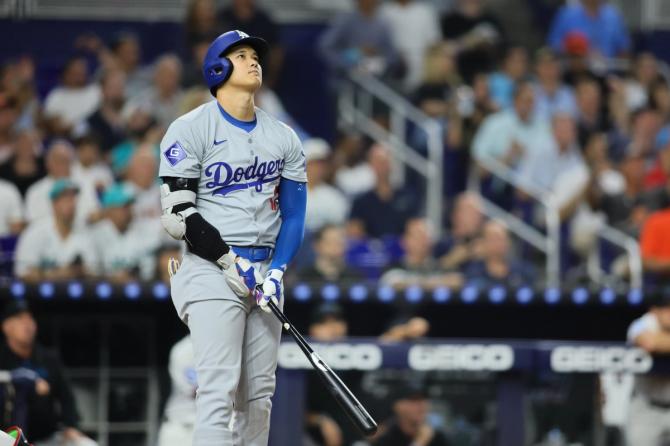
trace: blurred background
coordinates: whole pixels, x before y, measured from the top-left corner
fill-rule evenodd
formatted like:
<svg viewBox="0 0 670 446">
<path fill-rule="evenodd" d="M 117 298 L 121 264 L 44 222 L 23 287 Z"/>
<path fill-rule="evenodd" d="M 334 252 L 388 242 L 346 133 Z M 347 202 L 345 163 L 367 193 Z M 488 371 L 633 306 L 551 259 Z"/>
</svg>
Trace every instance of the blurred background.
<svg viewBox="0 0 670 446">
<path fill-rule="evenodd" d="M 189 445 L 195 383 L 187 331 L 171 306 L 167 260 L 182 249 L 162 231 L 157 171 L 160 139 L 173 119 L 212 99 L 202 81 L 201 63 L 209 43 L 220 33 L 236 28 L 267 40 L 271 48 L 257 105 L 295 128 L 305 148 L 309 186 L 305 242 L 286 276 L 286 313 L 383 425 L 376 438 L 362 439 L 324 391 L 290 338 L 281 343 L 270 445 L 536 445 L 670 445 L 670 368 L 663 358 L 670 348 L 670 141 L 670 2 L 663 0 L 109 0 L 0 0 L 0 293 L 4 339 L 0 367 L 0 428 L 20 422 L 30 437 L 85 444 L 120 446 Z M 26 342 L 39 358 L 17 363 L 15 346 Z M 55 402 L 56 411 L 41 413 L 40 399 Z"/>
</svg>

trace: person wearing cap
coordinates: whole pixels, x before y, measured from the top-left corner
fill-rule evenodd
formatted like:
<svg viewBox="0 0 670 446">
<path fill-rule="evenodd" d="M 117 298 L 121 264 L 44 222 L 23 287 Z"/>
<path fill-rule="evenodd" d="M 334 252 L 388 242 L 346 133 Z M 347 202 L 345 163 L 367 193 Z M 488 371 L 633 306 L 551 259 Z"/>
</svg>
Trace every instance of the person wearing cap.
<svg viewBox="0 0 670 446">
<path fill-rule="evenodd" d="M 27 189 L 25 197 L 26 219 L 29 223 L 51 215 L 52 211 L 50 193 L 56 181 L 62 179 L 70 179 L 76 182 L 72 177 L 72 170 L 75 159 L 75 149 L 67 140 L 59 139 L 50 143 L 45 156 L 45 163 L 47 172 L 46 176 L 33 184 Z M 80 190 L 76 216 L 77 225 L 84 226 L 96 219 L 96 212 L 99 207 L 97 197 L 93 188 L 86 184 L 76 183 Z"/>
<path fill-rule="evenodd" d="M 670 378 L 666 375 L 636 374 L 634 388 L 628 413 L 629 417 L 627 424 L 627 436 L 629 445 L 657 445 L 664 444 L 663 439 L 667 440 L 667 434 L 670 430 Z M 666 294 L 657 297 L 652 303 L 648 312 L 632 322 L 628 328 L 627 339 L 629 343 L 641 348 L 652 354 L 670 354 L 670 296 Z"/>
<path fill-rule="evenodd" d="M 550 29 L 548 36 L 548 43 L 555 51 L 566 51 L 566 36 L 573 35 L 577 32 L 583 35 L 588 42 L 593 52 L 600 57 L 609 58 L 624 56 L 630 51 L 631 39 L 622 16 L 616 7 L 610 4 L 605 0 L 583 0 L 579 2 L 571 2 L 560 9 L 556 15 Z"/>
<path fill-rule="evenodd" d="M 96 259 L 88 246 L 89 239 L 86 231 L 76 226 L 75 219 L 78 203 L 79 187 L 69 179 L 59 179 L 54 182 L 49 193 L 52 210 L 51 216 L 40 219 L 31 223 L 21 235 L 16 248 L 14 270 L 15 275 L 25 281 L 34 282 L 41 280 L 66 280 L 85 277 L 89 275 Z"/>
<path fill-rule="evenodd" d="M 10 404 L 15 407 L 8 425 L 20 425 L 36 446 L 93 446 L 97 444 L 78 430 L 79 417 L 70 385 L 65 376 L 63 366 L 56 353 L 36 343 L 37 324 L 25 300 L 11 300 L 5 306 L 1 314 L 1 327 L 5 338 L 0 344 L 0 369 L 10 372 L 15 390 L 13 401 L 4 401 L 3 408 Z"/>
<path fill-rule="evenodd" d="M 340 446 L 352 444 L 359 436 L 358 432 L 354 430 L 351 423 L 326 390 L 316 372 L 311 371 L 307 373 L 306 390 L 305 437 L 303 445 L 319 444 L 326 446 Z M 323 302 L 316 306 L 312 312 L 308 332 L 311 339 L 318 342 L 335 342 L 344 340 L 348 332 L 348 324 L 341 306 L 332 302 Z M 361 375 L 359 371 L 349 370 L 347 371 L 338 371 L 339 376 L 351 387 L 360 383 Z M 354 388 L 354 393 L 360 396 L 360 392 Z"/>
<path fill-rule="evenodd" d="M 305 153 L 308 182 L 306 218 L 305 222 L 306 228 L 310 231 L 315 231 L 328 224 L 339 225 L 344 224 L 348 215 L 350 205 L 343 193 L 327 182 L 329 171 L 328 159 L 331 151 L 330 146 L 325 140 L 318 138 L 311 138 L 302 143 Z"/>
<path fill-rule="evenodd" d="M 449 442 L 444 434 L 431 426 L 428 422 L 427 417 L 430 410 L 430 402 L 426 393 L 421 386 L 413 383 L 399 383 L 393 393 L 393 410 L 394 416 L 387 424 L 386 429 L 383 433 L 373 444 L 377 446 L 448 446 Z"/>
<path fill-rule="evenodd" d="M 104 218 L 93 227 L 92 236 L 94 249 L 99 260 L 98 267 L 98 273 L 116 282 L 123 283 L 136 279 L 149 280 L 153 277 L 155 266 L 154 253 L 160 245 L 160 232 L 154 230 L 153 226 L 133 218 L 132 206 L 135 198 L 132 188 L 127 185 L 118 183 L 109 187 L 104 193 L 102 199 L 103 212 Z"/>
</svg>

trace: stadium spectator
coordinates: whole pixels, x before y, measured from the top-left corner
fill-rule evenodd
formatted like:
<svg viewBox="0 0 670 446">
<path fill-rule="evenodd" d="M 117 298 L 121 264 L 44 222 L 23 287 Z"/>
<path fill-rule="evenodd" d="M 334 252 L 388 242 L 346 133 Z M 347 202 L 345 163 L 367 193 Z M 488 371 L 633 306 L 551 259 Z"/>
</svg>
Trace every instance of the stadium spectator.
<svg viewBox="0 0 670 446">
<path fill-rule="evenodd" d="M 589 178 L 588 168 L 582 156 L 582 152 L 577 142 L 577 136 L 575 120 L 571 115 L 559 113 L 554 115 L 552 119 L 553 138 L 547 140 L 540 144 L 524 158 L 519 168 L 518 178 L 521 183 L 531 188 L 539 189 L 546 193 L 546 199 L 552 198 L 559 207 L 559 212 L 562 220 L 569 218 L 573 213 L 577 204 L 582 203 L 582 198 L 588 184 Z M 525 195 L 522 190 L 520 194 L 525 201 Z"/>
<path fill-rule="evenodd" d="M 557 55 L 550 48 L 544 48 L 537 51 L 535 59 L 537 80 L 536 78 L 535 103 L 535 114 L 544 119 L 550 119 L 556 112 L 566 113 L 576 115 L 577 108 L 574 94 L 571 88 L 562 83 L 562 76 L 560 62 Z"/>
<path fill-rule="evenodd" d="M 122 113 L 127 132 L 127 138 L 112 149 L 110 159 L 112 170 L 115 176 L 119 178 L 123 177 L 130 161 L 133 155 L 142 145 L 147 144 L 155 147 L 156 152 L 158 152 L 158 145 L 165 130 L 158 126 L 152 109 L 145 103 L 135 102 L 126 105 Z"/>
<path fill-rule="evenodd" d="M 224 31 L 235 30 L 240 30 L 252 36 L 258 36 L 265 39 L 271 49 L 263 63 L 263 85 L 271 89 L 275 87 L 280 74 L 284 59 L 284 50 L 281 44 L 279 28 L 269 14 L 259 6 L 257 0 L 232 0 L 229 6 L 220 11 L 218 15 L 223 27 Z"/>
<path fill-rule="evenodd" d="M 485 223 L 482 232 L 482 258 L 469 263 L 465 268 L 464 273 L 469 283 L 474 284 L 482 288 L 495 285 L 499 285 L 515 287 L 531 284 L 534 278 L 530 266 L 524 262 L 522 258 L 513 255 L 512 244 L 506 226 L 500 222 L 492 220 Z"/>
<path fill-rule="evenodd" d="M 557 51 L 564 51 L 567 38 L 576 35 L 583 36 L 588 42 L 592 52 L 591 56 L 610 58 L 627 55 L 631 46 L 630 37 L 621 13 L 612 5 L 608 4 L 607 0 L 583 0 L 579 2 L 572 2 L 560 8 L 553 21 L 548 36 L 548 44 Z"/>
<path fill-rule="evenodd" d="M 373 189 L 375 182 L 375 175 L 370 165 L 366 160 L 366 153 L 363 140 L 360 136 L 356 135 L 345 134 L 340 137 L 335 147 L 332 159 L 332 162 L 335 173 L 335 185 L 350 199 L 367 192 Z"/>
<path fill-rule="evenodd" d="M 445 435 L 431 426 L 428 420 L 428 415 L 430 411 L 430 402 L 426 393 L 419 385 L 412 383 L 397 384 L 393 393 L 393 409 L 394 417 L 387 422 L 382 434 L 373 442 L 373 446 L 403 446 L 407 445 L 446 446 L 450 444 Z"/>
<path fill-rule="evenodd" d="M 670 231 L 668 231 L 670 223 L 670 209 L 667 208 L 653 213 L 645 221 L 640 234 L 640 248 L 644 270 L 652 280 L 667 280 L 667 277 L 670 272 Z"/>
<path fill-rule="evenodd" d="M 505 109 L 510 108 L 513 104 L 515 87 L 520 82 L 524 80 L 528 74 L 528 55 L 525 48 L 519 46 L 515 46 L 507 49 L 504 56 L 500 70 L 492 73 L 489 77 L 489 86 L 492 99 L 500 109 Z"/>
<path fill-rule="evenodd" d="M 54 183 L 58 180 L 71 178 L 75 152 L 71 144 L 65 140 L 55 140 L 50 146 L 45 157 L 47 176 L 34 183 L 27 191 L 25 200 L 27 221 L 31 222 L 50 215 L 52 210 L 50 195 Z M 97 219 L 99 206 L 95 191 L 87 184 L 77 184 L 80 191 L 77 207 L 76 224 L 84 225 Z"/>
<path fill-rule="evenodd" d="M 458 62 L 459 72 L 468 83 L 472 83 L 476 74 L 492 71 L 498 58 L 498 54 L 504 45 L 505 37 L 500 21 L 492 14 L 485 11 L 485 0 L 458 0 L 456 8 L 444 15 L 441 19 L 442 35 L 448 42 L 454 44 L 458 55 Z"/>
<path fill-rule="evenodd" d="M 461 81 L 455 66 L 454 55 L 454 47 L 442 42 L 431 46 L 426 50 L 425 61 L 422 73 L 423 77 L 420 84 L 413 94 L 413 101 L 428 115 L 435 118 L 443 118 L 448 115 L 450 101 Z"/>
<path fill-rule="evenodd" d="M 30 130 L 35 128 L 37 124 L 38 114 L 40 106 L 36 87 L 35 76 L 36 69 L 34 60 L 28 55 L 23 55 L 17 59 L 6 64 L 0 68 L 0 91 L 4 91 L 9 97 L 14 97 L 17 103 L 18 117 L 14 125 L 15 131 Z"/>
<path fill-rule="evenodd" d="M 185 42 L 186 48 L 190 50 L 201 41 L 206 40 L 211 42 L 212 36 L 216 36 L 225 31 L 222 27 L 217 17 L 216 6 L 216 2 L 212 0 L 190 0 L 187 5 L 185 19 L 183 28 L 185 36 Z"/>
<path fill-rule="evenodd" d="M 75 140 L 76 159 L 73 164 L 71 170 L 71 176 L 72 180 L 79 184 L 85 185 L 86 188 L 95 190 L 97 196 L 108 186 L 114 181 L 111 170 L 107 164 L 103 161 L 101 151 L 100 144 L 97 138 L 91 135 L 83 135 Z"/>
<path fill-rule="evenodd" d="M 13 150 L 13 145 L 15 134 L 15 127 L 18 117 L 18 103 L 16 98 L 0 90 L 0 163 L 4 162 L 11 157 Z"/>
<path fill-rule="evenodd" d="M 327 281 L 339 283 L 343 281 L 351 281 L 361 279 L 361 275 L 355 270 L 349 267 L 345 261 L 346 239 L 344 230 L 342 227 L 334 225 L 324 225 L 314 235 L 312 239 L 312 244 L 315 254 L 315 258 L 311 265 L 301 270 L 298 275 L 301 280 Z"/>
<path fill-rule="evenodd" d="M 142 108 L 152 110 L 157 122 L 162 128 L 167 129 L 171 122 L 179 116 L 181 102 L 183 95 L 181 88 L 182 64 L 178 57 L 173 54 L 165 54 L 157 59 L 154 65 L 152 86 L 143 91 L 135 98 L 130 99 L 130 102 L 140 104 Z"/>
<path fill-rule="evenodd" d="M 149 280 L 153 277 L 155 269 L 155 259 L 153 255 L 160 243 L 160 234 L 153 227 L 133 218 L 132 207 L 134 196 L 131 188 L 118 183 L 111 186 L 105 191 L 102 200 L 104 219 L 95 225 L 92 232 L 92 241 L 99 263 L 99 273 L 114 282 L 119 283 L 125 283 L 135 280 Z"/>
<path fill-rule="evenodd" d="M 67 137 L 73 129 L 94 113 L 100 104 L 101 96 L 100 86 L 95 83 L 89 83 L 89 73 L 86 59 L 82 57 L 73 57 L 66 62 L 62 72 L 61 84 L 52 90 L 45 99 L 44 108 L 44 115 L 47 120 L 48 127 L 52 134 Z"/>
<path fill-rule="evenodd" d="M 0 207 L 0 238 L 6 237 L 19 234 L 23 228 L 24 224 L 24 211 L 22 198 L 19 191 L 13 183 L 0 179 L 0 203 L 3 203 Z"/>
<path fill-rule="evenodd" d="M 626 81 L 625 86 L 625 93 L 626 105 L 630 111 L 649 105 L 649 96 L 655 83 L 662 80 L 658 67 L 658 62 L 653 53 L 643 52 L 636 55 L 631 75 Z"/>
<path fill-rule="evenodd" d="M 38 133 L 33 130 L 24 130 L 19 132 L 15 140 L 11 157 L 4 164 L 0 164 L 0 177 L 16 185 L 23 197 L 30 186 L 45 176 L 45 172 L 44 165 L 41 158 L 42 144 Z"/>
<path fill-rule="evenodd" d="M 575 92 L 577 108 L 578 137 L 580 145 L 584 146 L 590 134 L 606 132 L 610 129 L 609 123 L 603 107 L 601 87 L 596 80 L 590 77 L 582 77 L 577 83 L 575 87 Z"/>
<path fill-rule="evenodd" d="M 379 16 L 388 26 L 394 46 L 400 54 L 407 69 L 403 80 L 405 90 L 410 91 L 417 86 L 423 77 L 424 59 L 428 48 L 440 41 L 441 35 L 436 11 L 433 5 L 422 0 L 396 0 L 383 3 L 379 10 Z"/>
<path fill-rule="evenodd" d="M 113 68 L 122 70 L 126 75 L 126 85 L 125 92 L 127 98 L 133 98 L 143 91 L 151 85 L 152 71 L 151 67 L 142 65 L 141 56 L 140 41 L 136 35 L 128 32 L 122 32 L 117 34 L 111 42 L 109 55 L 106 61 L 103 61 L 103 68 L 108 69 Z"/>
<path fill-rule="evenodd" d="M 457 288 L 461 286 L 463 281 L 459 273 L 451 273 L 442 271 L 438 262 L 433 253 L 435 244 L 434 237 L 431 233 L 428 223 L 425 219 L 412 219 L 407 222 L 401 241 L 401 245 L 403 249 L 403 255 L 398 265 L 391 265 L 378 281 L 382 283 L 400 290 L 417 286 L 430 291 L 439 287 Z"/>
<path fill-rule="evenodd" d="M 148 145 L 140 147 L 133 155 L 129 163 L 125 176 L 126 184 L 132 187 L 134 195 L 133 208 L 133 214 L 136 219 L 144 219 L 149 223 L 158 223 L 162 211 L 160 203 L 160 188 L 157 181 L 158 165 L 158 161 L 152 147 Z M 157 227 L 156 230 L 162 233 L 161 228 Z"/>
<path fill-rule="evenodd" d="M 445 252 L 440 259 L 440 263 L 443 268 L 447 270 L 460 270 L 469 263 L 481 257 L 482 252 L 481 247 L 481 232 L 484 221 L 484 218 L 481 212 L 481 201 L 478 195 L 472 192 L 465 192 L 456 197 L 453 208 L 451 212 L 451 227 L 447 238 L 445 242 Z"/>
<path fill-rule="evenodd" d="M 112 148 L 121 142 L 125 137 L 125 130 L 121 112 L 125 103 L 126 97 L 125 85 L 126 81 L 126 75 L 121 69 L 110 69 L 103 72 L 100 80 L 102 99 L 99 108 L 88 118 L 87 125 L 87 132 L 96 135 L 100 142 L 101 148 L 104 154 L 108 154 Z"/>
<path fill-rule="evenodd" d="M 626 434 L 628 445 L 661 445 L 667 438 L 667 434 L 670 430 L 670 379 L 667 375 L 653 374 L 636 374 L 628 415 Z M 629 343 L 641 348 L 654 355 L 666 355 L 670 353 L 670 298 L 666 295 L 660 295 L 645 314 L 631 323 L 627 333 L 627 339 Z"/>
<path fill-rule="evenodd" d="M 588 197 L 591 208 L 604 214 L 609 224 L 637 238 L 641 222 L 644 216 L 640 209 L 643 184 L 644 161 L 638 156 L 628 156 L 619 162 L 616 168 L 608 156 L 608 143 L 606 134 L 593 134 L 589 140 L 585 149 L 585 157 L 591 170 Z"/>
<path fill-rule="evenodd" d="M 182 87 L 186 89 L 204 89 L 207 93 L 207 98 L 211 97 L 211 95 L 203 83 L 203 74 L 202 69 L 205 56 L 210 44 L 217 36 L 217 33 L 216 35 L 203 37 L 199 40 L 195 41 L 188 47 L 189 53 L 189 57 L 184 61 L 183 74 L 181 78 L 182 82 Z"/>
<path fill-rule="evenodd" d="M 590 78 L 597 81 L 604 91 L 605 81 L 600 75 L 601 70 L 596 64 L 595 68 L 589 58 L 589 53 L 590 49 L 588 40 L 582 34 L 574 34 L 566 37 L 564 56 L 565 54 L 565 63 L 563 69 L 563 81 L 574 88 L 581 79 L 586 78 Z"/>
<path fill-rule="evenodd" d="M 388 148 L 380 144 L 375 144 L 368 153 L 368 161 L 375 174 L 375 185 L 373 190 L 362 195 L 355 199 L 353 203 L 347 229 L 350 236 L 354 238 L 362 238 L 366 236 L 376 238 L 388 235 L 400 235 L 404 230 L 406 222 L 418 213 L 419 204 L 415 196 L 407 189 L 395 189 L 391 183 L 391 155 Z"/>
<path fill-rule="evenodd" d="M 318 43 L 319 52 L 328 66 L 335 75 L 341 75 L 352 69 L 357 69 L 372 75 L 380 76 L 394 74 L 398 70 L 399 58 L 393 43 L 388 25 L 378 15 L 378 0 L 356 0 L 356 11 L 342 13 L 336 17 L 330 26 L 321 36 Z"/>
<path fill-rule="evenodd" d="M 465 148 L 471 147 L 476 134 L 484 120 L 490 115 L 500 110 L 490 96 L 490 92 L 488 78 L 487 74 L 476 74 L 473 80 L 471 97 L 463 94 L 464 98 L 459 101 L 458 108 L 459 114 L 463 116 L 461 144 Z"/>
<path fill-rule="evenodd" d="M 22 411 L 25 421 L 21 424 L 26 435 L 37 446 L 93 446 L 97 444 L 78 430 L 79 417 L 71 387 L 65 376 L 64 368 L 57 354 L 36 342 L 37 324 L 25 300 L 12 300 L 7 303 L 2 314 L 2 330 L 4 334 L 4 340 L 0 346 L 0 362 L 2 369 L 11 370 L 22 368 L 36 375 L 34 392 L 29 393 L 22 401 L 8 401 L 5 407 L 18 404 L 17 411 Z M 16 419 L 9 424 L 18 424 Z"/>
<path fill-rule="evenodd" d="M 327 160 L 330 156 L 330 146 L 326 141 L 318 138 L 304 140 L 303 147 L 305 153 L 308 184 L 306 217 L 305 222 L 306 228 L 310 231 L 315 231 L 326 225 L 341 225 L 345 223 L 349 212 L 349 203 L 342 193 L 326 181 L 329 174 L 329 165 Z"/>
<path fill-rule="evenodd" d="M 538 146 L 551 138 L 550 122 L 534 115 L 534 85 L 528 82 L 522 82 L 516 85 L 514 96 L 514 107 L 507 110 L 503 110 L 492 115 L 485 119 L 475 136 L 473 143 L 474 157 L 478 160 L 492 158 L 512 168 L 516 168 L 523 158 Z"/>
<path fill-rule="evenodd" d="M 195 402 L 197 385 L 193 354 L 193 348 L 190 335 L 187 335 L 171 347 L 168 368 L 171 381 L 171 392 L 165 406 L 164 414 L 158 435 L 157 446 L 192 446 L 193 428 L 195 421 Z"/>
<path fill-rule="evenodd" d="M 90 276 L 94 269 L 96 260 L 95 255 L 90 248 L 90 241 L 86 232 L 75 225 L 75 220 L 79 189 L 77 185 L 68 179 L 60 179 L 54 181 L 49 192 L 50 203 L 53 209 L 52 216 L 31 222 L 19 238 L 15 255 L 15 275 L 25 281 L 34 282 L 41 280 L 66 280 Z"/>
<path fill-rule="evenodd" d="M 305 445 L 343 446 L 353 443 L 360 435 L 352 429 L 349 421 L 338 406 L 333 404 L 333 399 L 326 393 L 322 383 L 315 372 L 309 372 L 307 379 L 307 395 L 305 419 L 306 438 L 303 440 Z M 320 342 L 335 342 L 346 338 L 348 331 L 348 324 L 342 309 L 338 304 L 325 302 L 318 305 L 312 313 L 308 333 L 311 338 Z M 362 374 L 355 371 L 343 371 L 348 387 L 359 383 Z"/>
<path fill-rule="evenodd" d="M 658 111 L 662 120 L 665 124 L 661 134 L 659 134 L 659 138 L 663 137 L 666 138 L 661 141 L 670 141 L 670 128 L 668 128 L 668 124 L 670 121 L 670 87 L 666 81 L 662 79 L 663 80 L 658 80 L 652 83 L 649 90 L 649 105 Z"/>
</svg>

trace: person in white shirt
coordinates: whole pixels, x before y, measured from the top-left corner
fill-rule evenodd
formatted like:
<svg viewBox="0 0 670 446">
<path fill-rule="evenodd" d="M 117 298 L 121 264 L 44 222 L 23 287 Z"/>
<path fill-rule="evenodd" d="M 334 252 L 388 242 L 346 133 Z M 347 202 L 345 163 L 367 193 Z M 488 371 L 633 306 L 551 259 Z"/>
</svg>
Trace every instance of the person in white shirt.
<svg viewBox="0 0 670 446">
<path fill-rule="evenodd" d="M 133 155 L 127 168 L 125 176 L 126 184 L 132 187 L 134 195 L 133 214 L 135 218 L 154 220 L 157 224 L 162 213 L 160 198 L 160 187 L 156 180 L 158 171 L 158 161 L 151 145 L 141 145 Z M 161 232 L 160 227 L 156 228 Z"/>
<path fill-rule="evenodd" d="M 310 138 L 303 143 L 305 154 L 308 182 L 306 220 L 305 219 L 306 228 L 310 231 L 316 231 L 328 224 L 335 225 L 343 225 L 347 219 L 350 205 L 342 192 L 326 182 L 328 165 L 327 160 L 330 154 L 330 147 L 325 140 L 318 138 Z"/>
<path fill-rule="evenodd" d="M 404 79 L 405 87 L 409 90 L 417 87 L 423 77 L 424 61 L 427 48 L 441 40 L 441 32 L 438 20 L 438 15 L 433 5 L 422 1 L 412 0 L 396 0 L 391 2 L 386 2 L 380 7 L 379 16 L 388 25 L 394 45 L 400 53 L 406 65 L 407 72 Z"/>
<path fill-rule="evenodd" d="M 31 222 L 52 215 L 52 208 L 49 196 L 51 189 L 57 180 L 71 177 L 74 160 L 74 148 L 67 140 L 56 140 L 50 146 L 45 157 L 47 176 L 31 185 L 26 192 L 26 221 Z M 80 190 L 75 224 L 84 226 L 91 221 L 95 221 L 99 205 L 95 190 L 86 183 L 76 183 Z"/>
<path fill-rule="evenodd" d="M 93 247 L 99 260 L 98 267 L 98 272 L 115 283 L 125 283 L 135 280 L 150 280 L 153 276 L 155 268 L 155 261 L 154 254 L 160 243 L 160 233 L 153 227 L 133 218 L 132 207 L 134 196 L 132 189 L 126 185 L 116 183 L 109 187 L 104 194 L 102 200 L 104 219 L 96 224 L 92 231 Z"/>
<path fill-rule="evenodd" d="M 634 389 L 628 414 L 627 430 L 626 434 L 629 445 L 656 445 L 667 444 L 662 440 L 667 440 L 670 433 L 670 378 L 666 375 L 637 374 L 635 378 Z M 628 342 L 641 348 L 652 354 L 670 354 L 670 297 L 665 294 L 658 297 L 647 313 L 632 322 L 627 333 Z"/>
<path fill-rule="evenodd" d="M 178 57 L 173 54 L 165 54 L 158 59 L 154 65 L 153 80 L 152 86 L 141 92 L 136 99 L 130 99 L 130 103 L 140 103 L 154 111 L 154 115 L 161 126 L 166 129 L 180 114 L 180 109 L 183 93 L 180 87 L 182 72 L 182 65 Z"/>
<path fill-rule="evenodd" d="M 100 192 L 113 183 L 114 179 L 111 170 L 107 164 L 102 161 L 100 144 L 97 138 L 91 135 L 83 135 L 75 141 L 76 155 L 76 159 L 71 169 L 71 178 L 77 183 Z"/>
<path fill-rule="evenodd" d="M 18 243 L 15 255 L 15 275 L 25 281 L 32 282 L 43 280 L 64 280 L 88 277 L 96 261 L 94 252 L 90 249 L 88 236 L 86 232 L 77 228 L 74 223 L 77 204 L 78 186 L 69 179 L 60 179 L 55 181 L 49 193 L 49 197 L 53 210 L 53 216 L 41 219 L 30 224 L 20 237 Z"/>
<path fill-rule="evenodd" d="M 13 184 L 4 180 L 0 180 L 0 203 L 3 203 L 0 207 L 0 238 L 15 235 L 22 231 L 24 224 L 24 214 L 22 198 L 18 188 Z"/>
<path fill-rule="evenodd" d="M 474 156 L 476 160 L 493 159 L 503 163 L 512 168 L 516 168 L 522 159 L 538 146 L 544 144 L 552 138 L 549 121 L 534 115 L 534 100 L 535 90 L 534 85 L 526 81 L 522 81 L 516 85 L 514 93 L 514 103 L 512 108 L 498 112 L 486 118 L 475 135 L 473 143 Z"/>
<path fill-rule="evenodd" d="M 191 446 L 195 419 L 195 401 L 197 385 L 193 348 L 190 335 L 187 335 L 175 344 L 170 351 L 169 370 L 172 386 L 171 393 L 167 401 L 164 414 L 164 420 L 160 428 L 158 436 L 158 446 Z"/>
<path fill-rule="evenodd" d="M 51 125 L 52 130 L 57 134 L 66 134 L 77 125 L 81 123 L 98 108 L 101 97 L 100 87 L 96 84 L 88 82 L 88 69 L 86 59 L 78 56 L 67 61 L 63 70 L 61 81 L 61 85 L 51 90 L 45 100 L 44 112 Z"/>
</svg>

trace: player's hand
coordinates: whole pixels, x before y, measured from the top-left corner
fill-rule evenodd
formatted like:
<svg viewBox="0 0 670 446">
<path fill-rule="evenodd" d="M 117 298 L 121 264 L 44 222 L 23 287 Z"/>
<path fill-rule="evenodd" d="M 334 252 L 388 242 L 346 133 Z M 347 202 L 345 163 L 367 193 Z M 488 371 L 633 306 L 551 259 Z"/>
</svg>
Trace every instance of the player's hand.
<svg viewBox="0 0 670 446">
<path fill-rule="evenodd" d="M 280 269 L 270 269 L 267 273 L 262 285 L 262 294 L 257 294 L 257 303 L 263 311 L 270 313 L 271 309 L 269 308 L 268 303 L 271 299 L 277 306 L 282 295 L 282 280 L 284 272 Z"/>
<path fill-rule="evenodd" d="M 260 274 L 247 259 L 237 256 L 235 259 L 234 263 L 224 270 L 225 278 L 227 283 L 234 293 L 240 297 L 248 297 L 258 284 L 262 282 L 262 277 Z"/>
</svg>

